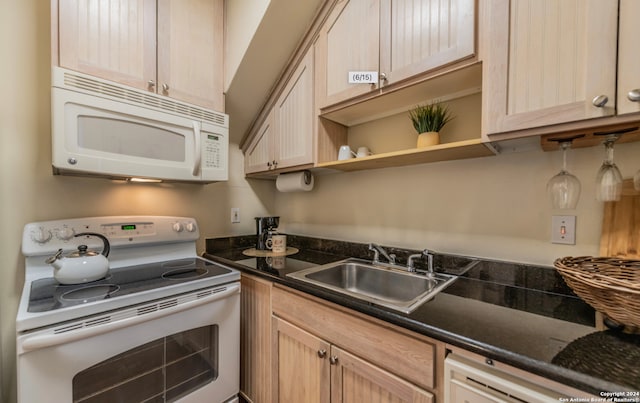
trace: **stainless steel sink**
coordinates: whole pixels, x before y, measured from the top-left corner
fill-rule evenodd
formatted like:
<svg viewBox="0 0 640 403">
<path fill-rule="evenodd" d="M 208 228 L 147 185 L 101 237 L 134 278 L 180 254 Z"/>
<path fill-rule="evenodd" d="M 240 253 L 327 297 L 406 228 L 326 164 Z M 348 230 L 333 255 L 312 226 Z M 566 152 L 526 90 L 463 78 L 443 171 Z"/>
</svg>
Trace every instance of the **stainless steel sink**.
<svg viewBox="0 0 640 403">
<path fill-rule="evenodd" d="M 392 268 L 373 265 L 369 262 L 358 259 L 348 259 L 341 261 L 287 274 L 287 276 L 309 283 L 345 294 L 376 304 L 391 308 L 408 314 L 426 301 L 430 299 L 456 279 L 456 276 L 439 273 L 434 273 L 432 277 L 425 274 L 412 273 Z"/>
</svg>

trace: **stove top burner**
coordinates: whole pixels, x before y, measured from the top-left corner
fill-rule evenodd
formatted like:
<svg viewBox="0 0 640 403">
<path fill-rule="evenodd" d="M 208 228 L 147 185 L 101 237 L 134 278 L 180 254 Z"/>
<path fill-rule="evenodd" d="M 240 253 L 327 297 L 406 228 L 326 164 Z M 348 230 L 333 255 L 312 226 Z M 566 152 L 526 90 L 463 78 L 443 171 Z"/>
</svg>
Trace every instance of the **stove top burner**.
<svg viewBox="0 0 640 403">
<path fill-rule="evenodd" d="M 131 294 L 203 279 L 230 273 L 229 269 L 200 258 L 195 258 L 182 259 L 131 266 L 112 269 L 104 279 L 88 283 L 72 285 L 62 285 L 56 282 L 54 278 L 45 278 L 36 280 L 31 283 L 28 312 L 45 312 L 77 305 L 108 299 L 112 299 Z"/>
<path fill-rule="evenodd" d="M 171 269 L 162 274 L 162 278 L 170 280 L 176 280 L 193 279 L 201 277 L 207 274 L 207 270 L 201 267 L 195 267 L 193 259 L 183 259 L 163 263 L 161 267 Z"/>
<path fill-rule="evenodd" d="M 193 279 L 201 277 L 207 274 L 207 270 L 200 268 L 187 268 L 183 269 L 177 269 L 166 272 L 162 274 L 162 277 L 169 280 L 176 280 Z"/>
<path fill-rule="evenodd" d="M 83 303 L 108 298 L 112 294 L 118 291 L 121 287 L 111 284 L 105 284 L 101 285 L 90 285 L 63 293 L 59 298 L 64 301 L 69 301 L 73 302 L 82 301 Z"/>
</svg>

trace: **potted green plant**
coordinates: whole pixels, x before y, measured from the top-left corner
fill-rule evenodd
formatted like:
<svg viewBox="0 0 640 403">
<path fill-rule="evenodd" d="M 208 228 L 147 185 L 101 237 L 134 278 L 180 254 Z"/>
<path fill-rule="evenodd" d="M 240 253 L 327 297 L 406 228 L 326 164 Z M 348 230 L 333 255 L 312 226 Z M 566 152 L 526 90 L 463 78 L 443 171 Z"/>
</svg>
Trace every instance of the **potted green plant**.
<svg viewBox="0 0 640 403">
<path fill-rule="evenodd" d="M 439 143 L 439 133 L 446 123 L 453 119 L 453 117 L 447 107 L 438 102 L 432 102 L 424 105 L 419 105 L 412 109 L 409 113 L 411 119 L 414 127 L 418 134 L 417 147 L 424 147 L 434 145 Z"/>
</svg>

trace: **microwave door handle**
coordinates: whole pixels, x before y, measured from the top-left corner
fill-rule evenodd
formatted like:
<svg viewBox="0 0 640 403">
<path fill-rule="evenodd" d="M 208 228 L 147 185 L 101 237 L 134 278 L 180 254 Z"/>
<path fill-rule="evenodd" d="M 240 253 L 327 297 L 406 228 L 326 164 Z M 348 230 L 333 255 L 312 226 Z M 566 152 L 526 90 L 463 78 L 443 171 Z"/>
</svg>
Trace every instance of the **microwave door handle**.
<svg viewBox="0 0 640 403">
<path fill-rule="evenodd" d="M 194 137 L 195 155 L 194 164 L 192 173 L 194 176 L 198 176 L 200 171 L 202 154 L 201 149 L 201 127 L 200 122 L 194 120 L 193 125 Z"/>
</svg>

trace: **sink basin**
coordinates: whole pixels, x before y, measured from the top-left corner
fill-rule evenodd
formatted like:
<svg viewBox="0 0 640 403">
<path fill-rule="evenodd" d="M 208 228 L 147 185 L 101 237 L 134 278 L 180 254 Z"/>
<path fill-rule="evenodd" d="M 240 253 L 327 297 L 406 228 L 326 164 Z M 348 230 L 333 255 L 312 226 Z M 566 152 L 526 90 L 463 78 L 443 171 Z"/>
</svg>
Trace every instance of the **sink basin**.
<svg viewBox="0 0 640 403">
<path fill-rule="evenodd" d="M 345 294 L 376 304 L 406 313 L 410 313 L 424 302 L 430 299 L 456 279 L 456 276 L 438 273 L 430 277 L 424 274 L 411 273 L 396 269 L 374 265 L 366 261 L 355 259 L 349 259 L 288 274 L 287 276 L 309 283 Z"/>
</svg>

